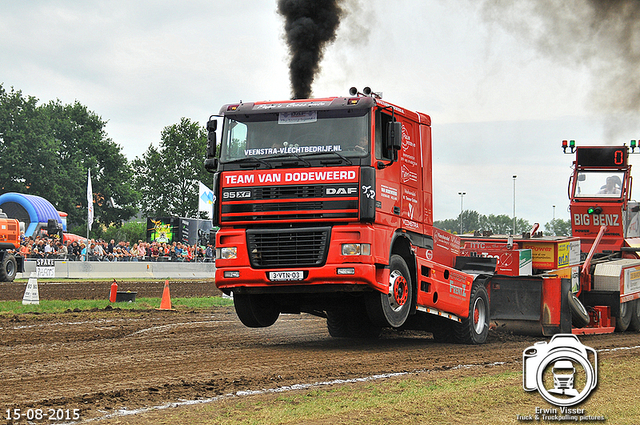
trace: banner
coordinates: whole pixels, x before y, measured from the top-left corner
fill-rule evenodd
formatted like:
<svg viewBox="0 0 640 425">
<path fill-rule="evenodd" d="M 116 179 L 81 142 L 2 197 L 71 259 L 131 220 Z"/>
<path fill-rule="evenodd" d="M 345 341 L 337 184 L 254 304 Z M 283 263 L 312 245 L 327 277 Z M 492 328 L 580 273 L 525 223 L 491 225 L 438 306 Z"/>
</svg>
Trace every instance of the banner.
<svg viewBox="0 0 640 425">
<path fill-rule="evenodd" d="M 199 206 L 198 211 L 202 211 L 211 214 L 212 210 L 213 200 L 213 191 L 201 182 L 199 182 Z"/>
</svg>

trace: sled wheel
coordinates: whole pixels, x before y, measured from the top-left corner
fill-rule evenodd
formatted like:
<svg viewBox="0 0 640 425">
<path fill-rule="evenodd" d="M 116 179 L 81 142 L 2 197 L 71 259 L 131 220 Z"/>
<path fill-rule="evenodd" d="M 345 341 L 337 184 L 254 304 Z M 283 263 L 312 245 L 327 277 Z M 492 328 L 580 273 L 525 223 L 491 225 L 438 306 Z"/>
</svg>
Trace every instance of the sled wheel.
<svg viewBox="0 0 640 425">
<path fill-rule="evenodd" d="M 454 324 L 454 335 L 456 342 L 467 344 L 481 344 L 485 342 L 488 336 L 490 316 L 489 311 L 489 303 L 487 291 L 483 284 L 477 282 L 474 283 L 471 291 L 468 317 L 462 319 L 462 322 Z"/>
<path fill-rule="evenodd" d="M 573 327 L 580 328 L 584 327 L 588 325 L 590 321 L 589 315 L 584 306 L 576 296 L 572 292 L 568 292 L 568 301 L 572 317 L 572 323 Z"/>
<path fill-rule="evenodd" d="M 623 332 L 627 330 L 630 324 L 635 309 L 634 300 L 629 302 L 621 303 L 620 306 L 620 314 L 619 318 L 616 318 L 616 324 L 615 328 L 617 332 Z"/>
<path fill-rule="evenodd" d="M 14 256 L 10 254 L 5 254 L 1 261 L 0 268 L 0 282 L 11 282 L 15 279 L 17 271 L 17 262 Z"/>
<path fill-rule="evenodd" d="M 408 267 L 404 259 L 398 255 L 392 255 L 390 261 L 389 267 L 390 269 L 388 293 L 379 293 L 377 292 L 369 294 L 366 299 L 366 306 L 367 312 L 372 322 L 376 325 L 384 327 L 388 326 L 397 328 L 403 325 L 408 318 L 413 300 L 413 290 L 412 281 Z"/>
<path fill-rule="evenodd" d="M 640 331 L 640 298 L 635 300 L 629 302 L 629 303 L 633 310 L 633 313 L 631 314 L 631 318 L 628 330 L 631 331 Z"/>
<path fill-rule="evenodd" d="M 279 316 L 280 312 L 278 308 L 270 296 L 259 294 L 234 294 L 234 304 L 237 316 L 245 326 L 254 328 L 271 326 L 276 321 Z"/>
</svg>

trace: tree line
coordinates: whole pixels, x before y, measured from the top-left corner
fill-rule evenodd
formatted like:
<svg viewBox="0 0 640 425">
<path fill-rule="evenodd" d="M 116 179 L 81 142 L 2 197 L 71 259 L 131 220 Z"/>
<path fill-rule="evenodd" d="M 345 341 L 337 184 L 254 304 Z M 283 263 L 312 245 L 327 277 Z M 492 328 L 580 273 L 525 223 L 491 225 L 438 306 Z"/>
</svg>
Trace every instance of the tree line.
<svg viewBox="0 0 640 425">
<path fill-rule="evenodd" d="M 515 225 L 515 233 L 513 232 L 514 222 L 513 218 L 506 215 L 482 215 L 475 211 L 467 210 L 460 212 L 458 218 L 434 221 L 434 226 L 438 228 L 452 233 L 463 234 L 477 231 L 505 235 L 511 234 L 518 235 L 532 230 L 533 226 L 527 220 L 520 218 L 516 218 Z M 544 230 L 541 226 L 538 231 L 543 231 L 544 234 L 554 236 L 571 236 L 571 225 L 569 220 L 553 219 L 544 225 Z"/>
<path fill-rule="evenodd" d="M 136 215 L 163 217 L 171 216 L 198 217 L 198 181 L 210 184 L 211 176 L 204 167 L 207 136 L 205 128 L 186 117 L 162 130 L 158 146 L 151 144 L 141 157 L 129 161 L 122 152 L 122 147 L 108 137 L 105 128 L 107 121 L 77 101 L 72 104 L 64 104 L 58 100 L 39 105 L 38 99 L 13 88 L 6 90 L 0 83 L 0 192 L 26 193 L 43 197 L 49 201 L 59 210 L 68 213 L 68 231 L 82 235 L 86 235 L 87 207 L 87 171 L 91 170 L 96 225 L 92 226 L 92 237 L 127 234 L 130 230 L 120 225 Z M 495 234 L 507 234 L 513 231 L 513 219 L 505 215 L 482 215 L 477 212 L 466 210 L 455 219 L 436 221 L 434 226 L 454 233 L 480 231 L 489 231 Z M 556 219 L 544 225 L 545 234 L 563 236 L 570 235 L 570 222 Z M 530 231 L 531 224 L 523 219 L 516 219 L 516 234 Z"/>
<path fill-rule="evenodd" d="M 0 83 L 0 193 L 15 192 L 40 196 L 51 202 L 58 210 L 66 212 L 69 231 L 82 235 L 86 234 L 87 208 L 87 176 L 90 169 L 94 199 L 95 218 L 92 235 L 111 227 L 117 228 L 140 212 L 144 216 L 168 216 L 197 217 L 199 192 L 198 181 L 208 183 L 212 176 L 203 168 L 207 140 L 206 130 L 196 122 L 184 117 L 177 123 L 162 129 L 158 146 L 150 145 L 142 157 L 129 161 L 122 152 L 122 147 L 107 136 L 105 129 L 107 121 L 77 101 L 71 104 L 64 104 L 58 100 L 40 104 L 36 97 L 23 94 L 20 90 L 6 89 Z"/>
</svg>

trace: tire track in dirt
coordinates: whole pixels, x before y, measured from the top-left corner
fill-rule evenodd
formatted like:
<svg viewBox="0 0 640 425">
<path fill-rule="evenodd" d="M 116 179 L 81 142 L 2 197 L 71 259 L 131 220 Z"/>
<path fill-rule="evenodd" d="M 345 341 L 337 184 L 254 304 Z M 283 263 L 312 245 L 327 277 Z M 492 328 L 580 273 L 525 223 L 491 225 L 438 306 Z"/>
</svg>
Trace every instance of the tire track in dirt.
<svg viewBox="0 0 640 425">
<path fill-rule="evenodd" d="M 179 311 L 175 312 L 112 310 L 40 315 L 24 315 L 0 318 L 0 383 L 0 405 L 4 408 L 79 408 L 83 420 L 108 415 L 125 408 L 129 410 L 188 400 L 214 399 L 223 395 L 323 382 L 335 382 L 385 374 L 403 374 L 424 371 L 444 371 L 467 365 L 486 367 L 497 363 L 521 364 L 523 349 L 544 338 L 511 335 L 492 332 L 487 345 L 475 346 L 436 343 L 428 334 L 408 331 L 384 331 L 379 340 L 350 340 L 329 338 L 324 319 L 306 315 L 283 315 L 271 328 L 247 329 L 237 319 L 232 307 L 212 307 L 204 311 Z M 583 337 L 583 342 L 599 351 L 638 346 L 639 333 Z M 609 356 L 628 355 L 621 351 L 607 352 Z"/>
</svg>

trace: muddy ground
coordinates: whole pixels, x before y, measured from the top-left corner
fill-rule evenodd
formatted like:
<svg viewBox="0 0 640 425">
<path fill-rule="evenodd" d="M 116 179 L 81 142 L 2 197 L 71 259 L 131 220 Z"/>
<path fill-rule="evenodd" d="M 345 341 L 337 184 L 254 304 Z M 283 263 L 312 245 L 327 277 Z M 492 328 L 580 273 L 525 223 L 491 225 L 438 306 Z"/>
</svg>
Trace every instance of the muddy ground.
<svg viewBox="0 0 640 425">
<path fill-rule="evenodd" d="M 356 341 L 330 338 L 324 320 L 310 315 L 284 315 L 271 327 L 257 330 L 245 328 L 238 320 L 232 307 L 212 307 L 204 311 L 129 311 L 120 309 L 33 315 L 0 316 L 0 423 L 18 423 L 6 420 L 7 409 L 79 409 L 81 419 L 103 418 L 120 409 L 133 409 L 179 401 L 214 397 L 243 390 L 257 390 L 304 383 L 371 376 L 378 374 L 427 370 L 446 370 L 461 365 L 488 365 L 498 362 L 521 364 L 523 350 L 543 338 L 511 335 L 492 331 L 488 342 L 481 346 L 472 346 L 436 343 L 427 333 L 385 331 L 378 341 Z M 93 283 L 40 284 L 40 299 L 102 298 L 107 296 L 110 282 Z M 640 343 L 640 333 L 621 334 L 585 337 L 582 342 L 596 349 L 636 346 Z M 172 282 L 170 286 L 172 297 L 212 295 L 218 293 L 212 282 Z M 161 296 L 164 281 L 122 285 L 124 290 L 136 290 L 140 296 Z M 0 284 L 0 300 L 21 300 L 24 284 Z M 628 350 L 617 355 L 637 355 L 637 350 Z"/>
</svg>

